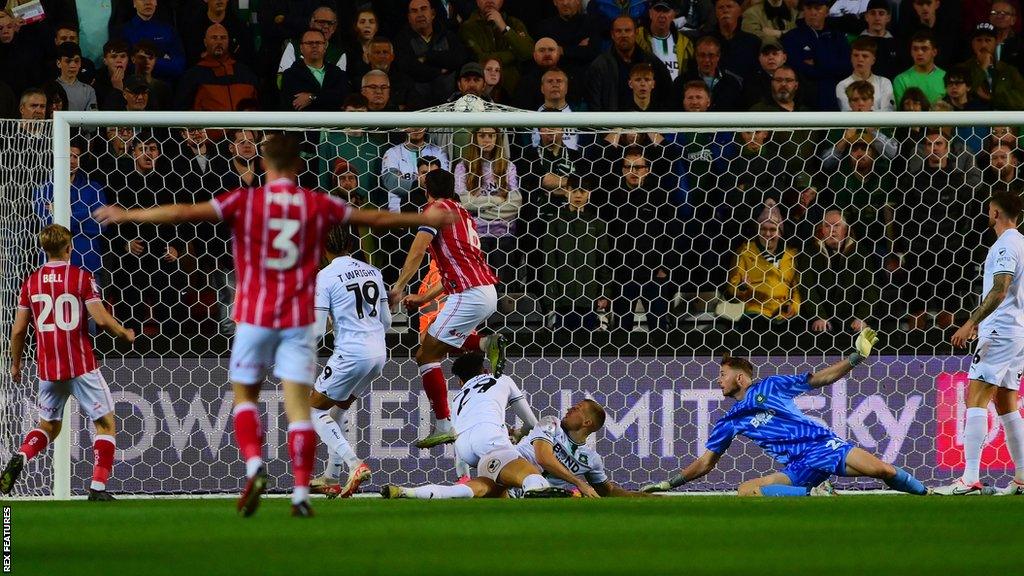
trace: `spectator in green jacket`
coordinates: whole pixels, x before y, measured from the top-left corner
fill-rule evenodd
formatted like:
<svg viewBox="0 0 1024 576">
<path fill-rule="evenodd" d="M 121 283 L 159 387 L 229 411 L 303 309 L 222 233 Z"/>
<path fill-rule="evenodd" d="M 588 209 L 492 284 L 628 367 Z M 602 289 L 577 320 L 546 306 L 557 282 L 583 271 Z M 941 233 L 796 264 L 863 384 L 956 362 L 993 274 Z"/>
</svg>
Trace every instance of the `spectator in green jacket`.
<svg viewBox="0 0 1024 576">
<path fill-rule="evenodd" d="M 519 68 L 526 64 L 532 57 L 534 42 L 523 23 L 518 19 L 507 15 L 502 9 L 505 0 L 477 0 L 477 8 L 462 25 L 459 32 L 460 38 L 469 49 L 476 61 L 485 61 L 491 58 L 497 59 L 503 67 L 502 87 L 506 94 L 514 94 L 520 76 Z"/>
<path fill-rule="evenodd" d="M 973 57 L 962 64 L 968 73 L 968 83 L 971 90 L 982 102 L 988 103 L 996 110 L 1024 110 L 1024 78 L 1016 68 L 1005 62 L 996 59 L 996 35 L 995 28 L 985 21 L 975 28 L 970 41 Z"/>
</svg>

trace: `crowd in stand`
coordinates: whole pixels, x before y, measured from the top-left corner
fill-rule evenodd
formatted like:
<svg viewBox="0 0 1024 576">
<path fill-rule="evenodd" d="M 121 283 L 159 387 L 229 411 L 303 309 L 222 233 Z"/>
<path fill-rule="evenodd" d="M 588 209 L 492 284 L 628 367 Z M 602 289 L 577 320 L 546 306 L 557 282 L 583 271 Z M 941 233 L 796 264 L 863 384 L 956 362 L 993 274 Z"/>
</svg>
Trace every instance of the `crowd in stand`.
<svg viewBox="0 0 1024 576">
<path fill-rule="evenodd" d="M 41 0 L 46 19 L 30 22 L 17 18 L 13 0 L 0 15 L 0 118 L 44 119 L 57 110 L 370 111 L 420 110 L 472 95 L 497 104 L 558 113 L 581 111 L 947 111 L 1024 109 L 1024 58 L 1017 4 L 1013 0 L 707 0 L 659 1 L 635 0 L 262 0 L 243 3 L 225 0 Z M 472 130 L 310 131 L 305 134 L 306 181 L 357 203 L 398 211 L 422 206 L 421 177 L 433 168 L 453 171 L 462 203 L 476 216 L 481 243 L 508 294 L 532 294 L 552 326 L 632 330 L 636 302 L 643 302 L 647 330 L 668 330 L 720 307 L 719 299 L 742 301 L 741 323 L 796 326 L 818 332 L 855 332 L 864 323 L 890 318 L 908 329 L 949 326 L 969 308 L 985 226 L 980 206 L 995 186 L 1020 191 L 1017 127 L 933 128 L 658 133 L 623 129 L 593 135 L 558 129 L 511 131 L 491 127 Z M 226 237 L 218 228 L 100 230 L 88 217 L 98 203 L 145 206 L 161 202 L 205 199 L 225 188 L 260 184 L 259 131 L 109 129 L 77 136 L 71 149 L 76 256 L 119 294 L 123 318 L 163 320 L 190 316 L 181 294 L 192 268 L 212 278 L 223 328 L 232 289 Z M 407 236 L 364 237 L 363 248 L 391 279 L 402 262 Z M 45 219 L 53 187 L 37 189 L 39 213 Z"/>
</svg>

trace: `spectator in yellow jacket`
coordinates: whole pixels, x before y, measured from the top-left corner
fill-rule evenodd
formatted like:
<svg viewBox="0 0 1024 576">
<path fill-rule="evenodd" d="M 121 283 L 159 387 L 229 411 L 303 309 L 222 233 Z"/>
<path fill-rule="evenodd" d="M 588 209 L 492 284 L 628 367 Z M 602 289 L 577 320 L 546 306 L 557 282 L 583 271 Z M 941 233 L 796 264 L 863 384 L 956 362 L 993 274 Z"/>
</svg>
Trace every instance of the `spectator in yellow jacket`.
<svg viewBox="0 0 1024 576">
<path fill-rule="evenodd" d="M 780 209 L 770 200 L 758 218 L 758 236 L 742 245 L 737 252 L 734 266 L 730 274 L 726 292 L 744 303 L 744 310 L 747 315 L 774 320 L 789 320 L 798 314 L 801 301 L 799 286 L 799 274 L 796 267 L 797 249 L 786 247 L 782 237 L 784 225 Z"/>
</svg>

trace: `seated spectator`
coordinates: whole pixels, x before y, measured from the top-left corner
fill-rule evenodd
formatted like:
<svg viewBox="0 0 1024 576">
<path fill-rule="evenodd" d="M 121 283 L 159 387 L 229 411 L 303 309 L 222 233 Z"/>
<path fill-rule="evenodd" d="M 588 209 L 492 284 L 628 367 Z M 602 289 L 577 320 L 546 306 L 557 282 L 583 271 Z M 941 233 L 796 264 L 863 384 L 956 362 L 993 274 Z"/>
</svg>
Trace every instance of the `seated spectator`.
<svg viewBox="0 0 1024 576">
<path fill-rule="evenodd" d="M 408 201 L 410 191 L 416 186 L 417 166 L 417 159 L 422 156 L 432 156 L 440 160 L 443 169 L 449 170 L 448 154 L 441 148 L 428 142 L 426 138 L 426 128 L 405 128 L 406 142 L 390 147 L 383 155 L 381 166 L 380 186 L 388 193 L 387 209 L 393 212 L 401 212 L 403 204 Z"/>
<path fill-rule="evenodd" d="M 810 146 L 799 148 L 789 141 L 790 131 L 735 131 L 731 140 L 724 144 L 722 155 L 728 168 L 723 171 L 718 185 L 724 196 L 715 212 L 728 221 L 726 229 L 736 234 L 741 234 L 740 224 L 748 224 L 756 215 L 754 210 L 760 210 L 764 202 L 769 199 L 778 202 L 783 192 L 790 184 L 787 170 L 797 171 L 797 166 L 803 166 L 806 156 L 801 156 L 805 150 L 813 150 Z M 744 166 L 743 170 L 736 170 L 735 166 Z"/>
<path fill-rule="evenodd" d="M 796 101 L 796 96 L 800 86 L 795 69 L 787 65 L 780 65 L 776 69 L 772 79 L 770 99 L 756 103 L 749 109 L 753 111 L 781 111 L 785 112 L 806 111 L 807 109 Z"/>
<path fill-rule="evenodd" d="M 546 72 L 542 77 L 540 89 L 543 101 L 538 111 L 571 113 L 572 109 L 567 100 L 567 95 L 569 91 L 569 80 L 564 71 L 556 68 Z M 564 145 L 569 148 L 575 150 L 579 147 L 578 139 L 580 134 L 574 129 L 561 129 L 564 140 Z M 539 130 L 534 130 L 531 139 L 532 146 L 537 147 L 540 141 L 540 134 Z"/>
<path fill-rule="evenodd" d="M 483 97 L 491 102 L 503 104 L 509 104 L 509 97 L 506 93 L 502 85 L 503 69 L 500 61 L 495 58 L 488 58 L 482 63 L 484 86 Z"/>
<path fill-rule="evenodd" d="M 141 111 L 152 110 L 149 104 L 150 96 L 150 87 L 145 78 L 141 76 L 134 75 L 127 78 L 123 81 L 124 88 L 120 94 L 124 103 L 122 110 L 129 111 Z"/>
<path fill-rule="evenodd" d="M 98 106 L 95 90 L 89 85 L 79 79 L 82 59 L 79 45 L 72 42 L 65 42 L 57 48 L 57 66 L 59 73 L 57 80 L 68 96 L 67 110 L 78 111 L 96 110 Z"/>
<path fill-rule="evenodd" d="M 338 19 L 336 12 L 328 6 L 320 6 L 309 17 L 308 26 L 285 44 L 277 69 L 280 84 L 283 74 L 294 65 L 297 60 L 302 58 L 302 38 L 307 30 L 319 30 L 327 41 L 324 47 L 324 61 L 330 63 L 347 72 L 359 73 L 355 66 L 356 62 L 351 62 L 344 43 L 337 39 Z M 366 50 L 359 54 L 359 60 L 363 66 L 363 73 L 370 68 L 365 57 L 371 37 L 367 39 Z"/>
<path fill-rule="evenodd" d="M 173 92 L 170 83 L 153 76 L 158 53 L 158 49 L 155 44 L 147 40 L 141 40 L 132 47 L 131 54 L 131 70 L 137 75 L 145 78 L 150 89 L 150 110 L 170 110 L 173 104 Z"/>
<path fill-rule="evenodd" d="M 874 100 L 870 109 L 877 111 L 893 111 L 895 107 L 895 100 L 891 81 L 884 77 L 874 74 L 873 69 L 876 59 L 877 45 L 873 39 L 860 36 L 851 44 L 851 63 L 854 71 L 850 76 L 838 83 L 836 87 L 836 96 L 842 111 L 850 111 L 852 108 L 846 91 L 849 86 L 858 81 L 868 81 L 873 87 Z"/>
<path fill-rule="evenodd" d="M 91 215 L 95 210 L 107 204 L 106 193 L 102 185 L 91 180 L 84 171 L 80 169 L 80 157 L 88 152 L 88 145 L 84 140 L 74 139 L 69 146 L 70 164 L 70 194 L 71 204 L 70 229 L 72 233 L 72 246 L 71 263 L 87 270 L 91 273 L 99 286 L 105 286 L 106 280 L 102 266 L 102 256 L 107 250 L 101 227 Z M 36 203 L 37 213 L 40 217 L 42 227 L 53 223 L 53 182 L 48 182 L 38 192 Z"/>
<path fill-rule="evenodd" d="M 857 334 L 867 325 L 872 316 L 872 309 L 877 304 L 880 294 L 873 281 L 873 267 L 869 266 L 864 256 L 858 249 L 858 244 L 840 210 L 834 209 L 827 212 L 816 233 L 811 251 L 801 255 L 799 267 L 802 290 L 806 296 L 801 305 L 802 315 L 807 318 L 812 332 Z"/>
<path fill-rule="evenodd" d="M 1024 193 L 1024 181 L 1019 170 L 1020 162 L 1020 151 L 1000 143 L 988 152 L 988 164 L 983 173 L 982 181 L 992 193 L 1000 190 L 1014 192 L 1019 194 Z"/>
<path fill-rule="evenodd" d="M 1000 145 L 1005 145 L 1014 150 L 1021 150 L 1019 130 L 1016 126 L 993 126 L 985 139 L 983 146 L 983 150 L 988 152 Z"/>
<path fill-rule="evenodd" d="M 359 175 L 349 162 L 344 158 L 339 157 L 334 160 L 331 172 L 332 180 L 331 185 L 325 188 L 332 195 L 340 198 L 346 202 L 358 207 L 366 204 L 367 198 L 364 191 L 359 188 Z"/>
<path fill-rule="evenodd" d="M 357 189 L 363 201 L 370 201 L 373 208 L 382 208 L 387 206 L 386 198 L 382 201 L 373 193 L 377 188 L 381 157 L 378 146 L 383 140 L 374 141 L 366 131 L 354 128 L 327 131 L 323 141 L 319 144 L 317 153 L 320 163 L 318 170 L 320 177 L 320 186 L 328 191 L 335 187 L 338 174 L 336 160 L 343 159 L 352 173 L 357 174 L 359 179 Z M 368 102 L 362 95 L 353 94 L 346 98 L 344 112 L 364 112 L 368 110 Z"/>
<path fill-rule="evenodd" d="M 395 56 L 393 45 L 389 39 L 382 37 L 376 37 L 370 43 L 367 56 L 370 69 L 379 70 L 385 72 L 391 80 L 390 101 L 401 110 L 408 109 L 408 95 L 412 88 L 412 83 L 405 74 L 394 66 Z"/>
<path fill-rule="evenodd" d="M 381 43 L 388 38 L 380 34 L 380 20 L 375 11 L 364 7 L 358 11 L 357 15 L 352 21 L 352 40 L 350 40 L 346 49 L 348 70 L 355 74 L 364 74 L 371 69 L 380 69 L 391 75 L 390 68 L 374 63 L 373 47 L 374 43 Z M 392 57 L 394 53 L 392 45 L 391 49 Z"/>
<path fill-rule="evenodd" d="M 842 211 L 863 249 L 863 253 L 884 256 L 887 250 L 884 241 L 887 227 L 892 221 L 891 207 L 888 203 L 888 196 L 895 189 L 896 183 L 887 160 L 881 158 L 877 148 L 862 139 L 858 139 L 849 147 L 849 152 L 835 171 L 829 173 L 826 187 L 818 196 L 818 205 L 836 207 Z"/>
<path fill-rule="evenodd" d="M 78 26 L 75 22 L 60 22 L 55 25 L 54 30 L 54 57 L 60 58 L 58 50 L 61 45 L 67 42 L 80 46 Z M 96 68 L 95 64 L 84 52 L 80 52 L 81 62 L 81 67 L 78 76 L 79 80 L 84 84 L 92 86 L 96 78 Z M 59 68 L 56 73 L 59 74 Z"/>
<path fill-rule="evenodd" d="M 476 0 L 477 8 L 460 27 L 459 36 L 475 60 L 482 61 L 491 58 L 497 58 L 505 69 L 502 86 L 506 93 L 514 95 L 519 79 L 519 68 L 529 60 L 532 52 L 533 41 L 524 25 L 519 19 L 509 16 L 502 11 L 504 0 Z"/>
<path fill-rule="evenodd" d="M 778 206 L 769 201 L 757 219 L 758 232 L 756 237 L 739 247 L 735 254 L 734 265 L 724 290 L 729 296 L 743 302 L 745 316 L 757 326 L 767 327 L 766 321 L 785 322 L 799 315 L 802 300 L 797 262 L 798 250 L 787 246 L 782 237 L 784 233 L 784 223 Z"/>
<path fill-rule="evenodd" d="M 946 95 L 940 100 L 949 104 L 954 111 L 972 111 L 991 110 L 990 104 L 982 101 L 970 88 L 969 83 L 970 75 L 966 69 L 958 66 L 947 71 L 944 77 Z"/>
<path fill-rule="evenodd" d="M 117 99 L 114 94 L 120 95 L 125 77 L 133 74 L 128 70 L 130 46 L 122 40 L 115 39 L 107 42 L 103 47 L 103 68 L 97 72 L 94 87 L 100 108 L 104 110 L 109 110 L 111 106 L 117 106 Z"/>
<path fill-rule="evenodd" d="M 802 172 L 794 177 L 792 187 L 787 190 L 783 191 L 781 206 L 786 215 L 786 221 L 794 232 L 792 237 L 803 240 L 798 247 L 801 252 L 812 248 L 817 228 L 823 219 L 827 208 L 831 206 L 833 196 L 825 189 L 819 195 L 819 188 L 808 173 Z M 850 159 L 852 162 L 855 155 L 851 153 Z"/>
<path fill-rule="evenodd" d="M 186 64 L 183 46 L 180 38 L 172 25 L 159 20 L 155 18 L 158 2 L 154 0 L 134 0 L 135 15 L 112 36 L 126 40 L 130 45 L 135 45 L 144 39 L 153 43 L 157 50 L 154 75 L 160 79 L 173 82 L 184 72 Z"/>
<path fill-rule="evenodd" d="M 1024 63 L 1024 44 L 1018 34 L 1017 19 L 1017 5 L 1008 0 L 996 0 L 992 3 L 988 22 L 992 24 L 996 32 L 996 60 L 1012 65 L 1019 71 Z"/>
<path fill-rule="evenodd" d="M 39 46 L 31 35 L 22 29 L 20 23 L 10 13 L 0 10 L 0 79 L 8 83 L 15 95 L 21 95 L 28 87 L 38 86 L 43 82 L 54 78 L 50 66 L 40 66 Z"/>
<path fill-rule="evenodd" d="M 594 202 L 599 207 L 602 219 L 608 223 L 608 232 L 612 240 L 612 248 L 606 258 L 614 280 L 611 292 L 613 312 L 619 327 L 627 331 L 633 329 L 635 304 L 641 298 L 644 302 L 647 329 L 651 331 L 669 329 L 674 324 L 669 316 L 669 303 L 677 291 L 681 257 L 675 243 L 683 228 L 677 216 L 677 207 L 671 204 L 668 191 L 661 185 L 659 176 L 653 173 L 641 147 L 631 146 L 624 151 L 622 160 L 616 167 L 620 179 L 619 186 L 602 202 Z"/>
<path fill-rule="evenodd" d="M 835 87 L 838 82 L 850 74 L 850 48 L 844 33 L 829 26 L 827 22 L 828 4 L 826 0 L 803 0 L 802 4 L 803 8 L 802 17 L 796 28 L 782 35 L 781 42 L 787 54 L 787 62 L 805 81 L 805 89 L 813 95 L 814 109 L 820 111 L 839 110 L 835 95 Z"/>
<path fill-rule="evenodd" d="M 250 129 L 241 129 L 229 134 L 229 144 L 228 148 L 229 156 L 223 163 L 219 163 L 216 173 L 221 175 L 220 190 L 232 190 L 238 188 L 246 188 L 257 187 L 263 184 L 264 177 L 258 145 L 262 138 L 262 134 Z"/>
<path fill-rule="evenodd" d="M 852 144 L 862 141 L 876 152 L 876 156 L 891 160 L 897 156 L 899 149 L 899 143 L 884 130 L 873 127 L 865 128 L 850 128 L 830 131 L 826 139 L 826 143 L 820 155 L 822 162 L 822 170 L 827 173 L 835 169 L 850 150 Z M 846 96 L 851 106 L 851 111 L 858 112 L 870 112 L 875 101 L 874 92 L 874 87 L 869 81 L 859 80 L 846 87 Z"/>
<path fill-rule="evenodd" d="M 654 100 L 667 108 L 671 103 L 671 77 L 662 62 L 638 46 L 636 42 L 636 24 L 630 17 L 622 16 L 613 20 L 611 30 L 612 46 L 609 50 L 599 55 L 588 68 L 587 75 L 586 99 L 590 111 L 616 111 L 621 109 L 624 103 L 628 103 L 631 95 L 628 85 L 628 71 L 634 64 L 647 63 L 653 67 L 656 85 L 662 87 L 655 90 Z"/>
<path fill-rule="evenodd" d="M 408 3 L 407 24 L 394 40 L 397 66 L 413 80 L 408 98 L 419 107 L 429 107 L 443 102 L 455 89 L 456 75 L 468 58 L 467 52 L 457 35 L 436 18 L 436 11 L 429 0 L 412 0 Z"/>
<path fill-rule="evenodd" d="M 866 26 L 858 37 L 873 39 L 876 45 L 875 57 L 876 63 L 873 69 L 879 75 L 889 79 L 895 78 L 904 68 L 903 63 L 907 57 L 902 43 L 895 38 L 889 29 L 892 19 L 892 14 L 889 0 L 869 0 L 866 11 L 862 14 Z"/>
<path fill-rule="evenodd" d="M 719 40 L 721 47 L 721 66 L 737 74 L 742 78 L 746 78 L 754 72 L 758 66 L 757 58 L 761 43 L 761 39 L 750 33 L 742 30 L 742 17 L 743 9 L 739 0 L 714 0 L 715 17 L 715 24 L 704 27 L 707 34 Z"/>
<path fill-rule="evenodd" d="M 994 110 L 1024 110 L 1024 78 L 1018 70 L 1006 62 L 997 60 L 995 53 L 996 46 L 995 29 L 991 24 L 985 22 L 978 25 L 971 37 L 970 44 L 973 57 L 962 65 L 967 72 L 970 89 L 979 100 L 989 104 Z"/>
<path fill-rule="evenodd" d="M 582 75 L 600 52 L 602 37 L 607 27 L 601 19 L 592 13 L 584 12 L 582 0 L 558 0 L 554 4 L 558 14 L 541 21 L 535 29 L 536 37 L 551 37 L 563 49 L 559 65 L 570 78 L 582 79 Z"/>
<path fill-rule="evenodd" d="M 252 36 L 247 22 L 243 21 L 238 12 L 238 3 L 227 0 L 204 0 L 205 9 L 186 10 L 180 16 L 180 28 L 188 67 L 195 66 L 210 49 L 205 44 L 205 39 L 208 29 L 215 24 L 224 27 L 228 43 L 225 49 L 225 54 L 235 61 L 245 63 L 246 67 L 254 64 L 254 45 Z M 202 8 L 197 3 L 195 8 Z"/>
<path fill-rule="evenodd" d="M 42 88 L 46 95 L 47 99 L 47 112 L 46 119 L 49 120 L 53 118 L 53 113 L 66 110 L 68 109 L 68 99 L 67 94 L 64 90 L 63 86 L 57 81 L 52 81 L 44 84 Z"/>
<path fill-rule="evenodd" d="M 347 75 L 340 68 L 324 60 L 326 41 L 322 32 L 318 30 L 309 30 L 303 34 L 301 45 L 302 60 L 296 62 L 283 74 L 281 89 L 281 106 L 283 110 L 317 110 L 330 111 L 339 110 L 349 90 Z"/>
<path fill-rule="evenodd" d="M 631 101 L 623 105 L 621 110 L 642 112 L 649 111 L 658 111 L 662 109 L 653 101 L 653 92 L 656 86 L 653 69 L 649 64 L 642 63 L 631 66 L 628 83 L 632 96 Z"/>
<path fill-rule="evenodd" d="M 741 29 L 745 32 L 758 36 L 762 43 L 762 47 L 767 43 L 773 41 L 779 42 L 783 34 L 796 27 L 799 13 L 798 6 L 798 0 L 764 0 L 758 3 L 752 3 L 743 11 Z"/>
<path fill-rule="evenodd" d="M 935 325 L 945 329 L 954 323 L 954 313 L 970 308 L 964 305 L 964 298 L 971 294 L 970 281 L 976 276 L 969 250 L 981 243 L 981 230 L 974 230 L 975 219 L 963 215 L 981 213 L 982 200 L 975 197 L 973 187 L 981 178 L 973 178 L 971 173 L 976 171 L 972 162 L 965 168 L 951 152 L 949 139 L 939 131 L 929 130 L 920 146 L 919 153 L 924 163 L 918 168 L 909 167 L 896 188 L 893 201 L 895 208 L 893 227 L 895 262 L 893 282 L 900 290 L 900 302 L 908 302 L 906 323 L 910 330 L 927 328 L 930 313 L 934 314 Z"/>
<path fill-rule="evenodd" d="M 517 107 L 528 110 L 536 109 L 541 103 L 541 86 L 543 77 L 552 69 L 562 70 L 558 67 L 561 58 L 562 50 L 552 38 L 542 37 L 534 44 L 533 61 L 523 73 L 517 88 L 512 104 Z M 563 74 L 568 80 L 568 74 L 563 70 Z"/>
<path fill-rule="evenodd" d="M 918 88 L 923 92 L 929 104 L 943 97 L 945 93 L 944 79 L 945 71 L 935 65 L 935 61 L 938 51 L 931 33 L 924 31 L 916 33 L 911 39 L 910 52 L 914 63 L 911 68 L 896 76 L 893 82 L 894 94 L 896 101 L 902 102 L 904 93 L 910 88 Z"/>
<path fill-rule="evenodd" d="M 396 111 L 398 108 L 390 101 L 391 87 L 389 76 L 385 73 L 379 70 L 371 70 L 364 75 L 361 81 L 361 87 L 360 92 L 367 100 L 367 107 L 368 111 Z"/>
<path fill-rule="evenodd" d="M 541 225 L 543 229 L 538 239 L 539 251 L 544 257 L 537 267 L 537 278 L 543 287 L 543 307 L 552 314 L 548 323 L 549 327 L 573 329 L 608 330 L 607 321 L 602 325 L 597 310 L 602 307 L 607 311 L 611 277 L 606 261 L 612 246 L 611 239 L 607 233 L 607 223 L 598 217 L 597 211 L 589 203 L 590 191 L 578 182 L 568 183 L 560 194 L 569 200 Z M 574 266 L 566 266 L 565 262 L 572 262 Z"/>
<path fill-rule="evenodd" d="M 686 72 L 678 77 L 674 83 L 673 92 L 678 95 L 677 102 L 682 99 L 683 86 L 692 81 L 696 80 L 703 81 L 708 87 L 711 93 L 712 111 L 734 111 L 741 110 L 747 105 L 743 92 L 743 79 L 731 71 L 724 69 L 720 66 L 721 54 L 721 45 L 719 40 L 711 36 L 705 36 L 696 41 L 696 65 Z M 679 108 L 677 103 L 673 108 Z"/>
<path fill-rule="evenodd" d="M 918 33 L 927 33 L 937 51 L 935 58 L 936 63 L 944 68 L 963 57 L 959 39 L 970 32 L 976 23 L 988 20 L 984 19 L 963 24 L 963 33 L 960 32 L 958 3 L 948 1 L 944 3 L 939 0 L 911 0 L 910 10 L 905 4 L 899 12 L 900 18 L 898 38 L 912 40 Z"/>
<path fill-rule="evenodd" d="M 781 44 L 778 40 L 764 40 L 762 44 L 758 58 L 759 68 L 749 77 L 743 79 L 744 104 L 750 106 L 758 102 L 771 100 L 771 79 L 776 69 L 785 64 L 787 58 Z M 800 100 L 799 93 L 796 100 Z"/>
<path fill-rule="evenodd" d="M 641 49 L 652 54 L 664 64 L 673 80 L 689 69 L 694 56 L 694 46 L 692 41 L 675 25 L 674 20 L 677 15 L 677 6 L 672 2 L 662 0 L 650 2 L 650 6 L 647 13 L 649 21 L 648 27 L 639 27 L 637 42 Z"/>
<path fill-rule="evenodd" d="M 568 147 L 561 128 L 539 128 L 537 145 L 525 149 L 516 172 L 520 175 L 520 187 L 526 201 L 523 210 L 523 219 L 529 223 L 538 217 L 543 220 L 552 215 L 566 201 L 565 192 L 569 186 L 570 178 L 582 175 L 584 170 L 581 155 L 577 150 Z M 527 236 L 535 238 L 537 234 L 527 234 Z"/>
<path fill-rule="evenodd" d="M 474 217 L 483 252 L 502 283 L 506 284 L 514 280 L 519 258 L 516 243 L 516 221 L 523 203 L 515 164 L 508 160 L 509 147 L 503 133 L 494 128 L 483 127 L 472 130 L 472 141 L 454 167 L 455 191 L 459 196 L 462 204 Z"/>
<path fill-rule="evenodd" d="M 227 29 L 220 24 L 213 24 L 207 30 L 204 40 L 205 52 L 196 65 L 185 72 L 178 86 L 176 108 L 180 110 L 213 111 L 237 111 L 241 103 L 248 99 L 257 99 L 258 78 L 246 65 L 235 60 L 229 52 L 230 43 Z"/>
</svg>

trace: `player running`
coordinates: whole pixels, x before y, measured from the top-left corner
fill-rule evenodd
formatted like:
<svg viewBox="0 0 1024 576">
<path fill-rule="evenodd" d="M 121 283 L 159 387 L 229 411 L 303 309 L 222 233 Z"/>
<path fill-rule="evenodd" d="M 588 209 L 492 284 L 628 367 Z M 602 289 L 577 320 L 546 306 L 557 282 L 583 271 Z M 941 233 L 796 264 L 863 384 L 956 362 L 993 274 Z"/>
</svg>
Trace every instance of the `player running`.
<svg viewBox="0 0 1024 576">
<path fill-rule="evenodd" d="M 417 215 L 353 209 L 337 198 L 296 186 L 297 171 L 302 164 L 298 142 L 293 135 L 274 135 L 260 146 L 267 183 L 262 187 L 227 191 L 204 203 L 166 205 L 148 209 L 127 210 L 116 206 L 103 207 L 94 214 L 103 225 L 127 222 L 167 224 L 195 221 L 223 221 L 232 227 L 237 284 L 233 316 L 237 326 L 232 348 L 229 375 L 233 387 L 235 436 L 246 465 L 247 482 L 237 505 L 242 516 L 251 516 L 258 508 L 260 496 L 266 490 L 268 479 L 262 456 L 263 440 L 257 408 L 261 383 L 270 367 L 284 389 L 284 407 L 289 422 L 288 445 L 294 479 L 292 515 L 313 516 L 309 501 L 309 480 L 314 462 L 316 445 L 314 429 L 310 419 L 309 386 L 313 385 L 317 365 L 314 327 L 314 278 L 322 255 L 323 238 L 333 226 L 344 223 L 381 228 L 428 226 L 438 230 L 455 220 L 451 214 L 442 210 L 429 210 Z"/>
<path fill-rule="evenodd" d="M 480 336 L 473 332 L 494 313 L 497 307 L 496 276 L 487 263 L 481 250 L 474 219 L 459 203 L 454 188 L 454 175 L 446 170 L 438 169 L 429 172 L 423 177 L 427 203 L 425 210 L 439 209 L 457 215 L 457 223 L 442 230 L 429 226 L 421 226 L 412 244 L 401 272 L 389 295 L 392 303 L 402 300 L 407 307 L 413 309 L 445 292 L 449 295 L 445 305 L 424 336 L 415 356 L 424 389 L 430 402 L 434 419 L 431 433 L 414 444 L 421 449 L 455 441 L 450 415 L 447 384 L 440 362 L 450 353 L 459 350 L 471 352 L 480 348 Z M 430 292 L 402 297 L 409 282 L 419 269 L 427 250 L 442 276 L 442 282 Z M 504 367 L 503 340 L 499 337 L 492 339 L 493 345 L 489 354 L 495 374 L 500 376 Z"/>
<path fill-rule="evenodd" d="M 21 379 L 26 336 L 31 316 L 35 323 L 39 388 L 38 400 L 39 424 L 25 436 L 19 449 L 7 463 L 0 478 L 0 492 L 6 495 L 11 492 L 26 462 L 42 452 L 61 432 L 64 407 L 69 396 L 74 396 L 95 427 L 93 476 L 89 488 L 88 501 L 109 501 L 115 499 L 105 488 L 113 467 L 116 427 L 113 401 L 108 386 L 97 365 L 83 308 L 99 328 L 127 342 L 135 341 L 134 331 L 125 328 L 107 312 L 91 273 L 70 264 L 73 237 L 67 228 L 54 224 L 44 228 L 38 235 L 39 242 L 47 257 L 46 263 L 27 277 L 22 286 L 11 336 L 11 376 L 16 383 Z"/>
<path fill-rule="evenodd" d="M 348 226 L 338 226 L 331 230 L 325 241 L 325 251 L 329 264 L 317 274 L 315 302 L 317 339 L 325 333 L 328 317 L 332 321 L 334 336 L 334 349 L 310 395 L 312 421 L 318 436 L 328 447 L 329 458 L 325 476 L 312 480 L 312 492 L 324 494 L 330 498 L 351 496 L 371 474 L 370 467 L 357 457 L 353 448 L 344 436 L 338 418 L 358 398 L 365 394 L 373 381 L 381 375 L 387 358 L 385 333 L 392 323 L 382 271 L 349 255 L 358 247 L 358 239 Z M 349 474 L 344 487 L 338 481 L 343 461 L 348 466 Z"/>
<path fill-rule="evenodd" d="M 969 383 L 966 399 L 966 421 L 963 433 L 963 444 L 966 462 L 963 476 L 950 485 L 934 489 L 937 495 L 976 495 L 984 492 L 980 477 L 981 454 L 988 432 L 988 405 L 994 401 L 1005 433 L 1006 443 L 1015 466 L 1015 476 L 1008 486 L 996 493 L 1003 495 L 1024 495 L 1024 424 L 1018 406 L 1018 392 L 1024 367 L 1024 238 L 1017 228 L 1022 212 L 1022 201 L 1017 194 L 1010 192 L 994 192 L 988 203 L 988 225 L 994 229 L 997 239 L 986 256 L 983 274 L 982 302 L 951 338 L 955 348 L 965 348 L 972 339 L 978 338 L 973 359 L 968 371 Z"/>
<path fill-rule="evenodd" d="M 430 485 L 413 488 L 385 485 L 380 492 L 384 498 L 408 498 L 441 499 L 501 496 L 508 488 L 523 488 L 525 497 L 565 497 L 569 492 L 552 487 L 533 464 L 521 456 L 511 441 L 505 424 L 507 407 L 511 406 L 516 415 L 522 420 L 524 433 L 537 426 L 537 420 L 523 393 L 508 375 L 495 377 L 485 371 L 483 354 L 468 353 L 456 359 L 452 366 L 452 372 L 465 384 L 454 398 L 455 413 L 454 422 L 457 437 L 455 444 L 456 455 L 467 464 L 477 468 L 475 477 L 464 484 L 450 486 Z"/>
<path fill-rule="evenodd" d="M 866 327 L 857 337 L 854 351 L 848 358 L 816 372 L 790 376 L 772 376 L 754 381 L 752 364 L 744 358 L 727 357 L 722 360 L 718 382 L 724 396 L 735 399 L 736 403 L 714 426 L 708 439 L 706 452 L 670 480 L 644 486 L 645 493 L 666 491 L 703 476 L 712 470 L 737 434 L 746 436 L 786 468 L 781 471 L 744 482 L 738 488 L 739 496 L 808 496 L 811 490 L 833 475 L 852 477 L 866 476 L 879 479 L 895 490 L 920 495 L 929 493 L 923 484 L 905 471 L 885 462 L 840 438 L 827 428 L 803 414 L 792 400 L 797 396 L 810 390 L 832 384 L 847 374 L 869 355 L 878 337 L 872 329 Z"/>
</svg>

